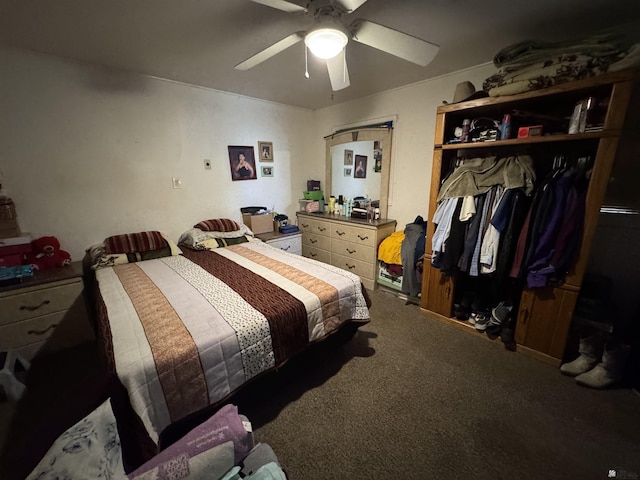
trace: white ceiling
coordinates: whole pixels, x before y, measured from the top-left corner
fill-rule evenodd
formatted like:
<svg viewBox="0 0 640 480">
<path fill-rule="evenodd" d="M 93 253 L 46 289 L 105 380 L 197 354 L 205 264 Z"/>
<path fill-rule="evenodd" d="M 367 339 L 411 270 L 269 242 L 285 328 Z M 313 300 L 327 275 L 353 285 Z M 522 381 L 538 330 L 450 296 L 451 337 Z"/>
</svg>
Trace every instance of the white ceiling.
<svg viewBox="0 0 640 480">
<path fill-rule="evenodd" d="M 21 48 L 287 104 L 316 109 L 409 84 L 490 61 L 499 50 L 520 40 L 552 41 L 579 38 L 599 30 L 614 28 L 630 35 L 636 42 L 640 23 L 640 0 L 484 0 L 370 0 L 345 18 L 348 23 L 357 18 L 364 18 L 440 45 L 441 51 L 428 67 L 420 67 L 352 40 L 346 50 L 352 86 L 339 92 L 332 93 L 325 65 L 309 55 L 310 80 L 304 78 L 304 45 L 299 43 L 248 71 L 234 70 L 234 66 L 262 49 L 296 31 L 309 27 L 309 17 L 287 13 L 246 0 L 0 0 L 0 43 Z M 306 0 L 293 0 L 303 6 Z"/>
</svg>

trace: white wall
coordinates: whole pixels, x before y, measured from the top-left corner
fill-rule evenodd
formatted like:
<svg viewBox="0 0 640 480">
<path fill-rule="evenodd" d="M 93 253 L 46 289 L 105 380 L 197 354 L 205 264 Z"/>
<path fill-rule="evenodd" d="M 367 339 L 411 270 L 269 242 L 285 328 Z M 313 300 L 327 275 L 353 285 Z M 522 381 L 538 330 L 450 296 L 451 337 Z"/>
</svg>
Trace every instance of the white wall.
<svg viewBox="0 0 640 480">
<path fill-rule="evenodd" d="M 466 80 L 472 81 L 477 89 L 481 89 L 483 80 L 496 71 L 492 64 L 487 64 L 380 94 L 333 106 L 315 112 L 316 146 L 313 152 L 321 158 L 324 154 L 322 137 L 330 134 L 336 129 L 346 125 L 371 123 L 397 115 L 392 142 L 391 174 L 388 218 L 397 219 L 397 230 L 402 230 L 407 223 L 412 223 L 418 214 L 427 220 L 436 109 L 444 100 L 451 101 L 457 84 Z"/>
<path fill-rule="evenodd" d="M 0 50 L 0 179 L 15 202 L 21 229 L 37 236 L 56 235 L 75 260 L 81 259 L 86 247 L 114 234 L 151 229 L 162 230 L 176 240 L 181 233 L 200 220 L 217 217 L 241 219 L 240 206 L 264 205 L 293 216 L 308 178 L 323 178 L 325 164 L 304 160 L 314 157 L 313 112 L 225 93 L 67 61 L 58 58 L 5 48 Z M 273 141 L 274 159 L 274 176 L 231 182 L 227 145 L 251 145 L 257 150 L 257 141 Z M 181 178 L 183 189 L 173 189 L 172 176 Z M 211 159 L 212 170 L 204 170 L 204 159 Z"/>
</svg>

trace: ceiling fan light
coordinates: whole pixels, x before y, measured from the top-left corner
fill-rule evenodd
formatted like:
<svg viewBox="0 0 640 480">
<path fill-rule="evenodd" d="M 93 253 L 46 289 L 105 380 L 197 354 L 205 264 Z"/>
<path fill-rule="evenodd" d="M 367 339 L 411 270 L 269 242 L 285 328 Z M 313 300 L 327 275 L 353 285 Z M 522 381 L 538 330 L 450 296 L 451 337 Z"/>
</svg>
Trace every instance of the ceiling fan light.
<svg viewBox="0 0 640 480">
<path fill-rule="evenodd" d="M 323 59 L 330 59 L 339 54 L 348 42 L 348 38 L 346 34 L 339 30 L 331 28 L 322 28 L 310 32 L 306 35 L 305 40 L 306 45 L 316 57 Z"/>
</svg>

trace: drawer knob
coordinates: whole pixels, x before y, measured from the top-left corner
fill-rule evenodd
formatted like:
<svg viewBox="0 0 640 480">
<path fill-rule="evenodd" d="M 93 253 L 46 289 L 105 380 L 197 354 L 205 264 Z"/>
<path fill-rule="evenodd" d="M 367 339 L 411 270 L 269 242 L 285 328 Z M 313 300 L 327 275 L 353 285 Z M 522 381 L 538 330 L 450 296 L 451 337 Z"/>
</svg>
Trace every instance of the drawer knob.
<svg viewBox="0 0 640 480">
<path fill-rule="evenodd" d="M 326 227 L 318 227 L 318 229 L 319 231 L 324 232 L 326 229 Z"/>
<path fill-rule="evenodd" d="M 48 300 L 44 300 L 42 303 L 36 306 L 32 306 L 22 305 L 20 306 L 20 310 L 34 311 L 37 310 L 45 305 L 47 305 L 51 302 Z"/>
<path fill-rule="evenodd" d="M 356 268 L 356 266 L 354 265 L 345 264 L 350 270 Z"/>
<path fill-rule="evenodd" d="M 344 235 L 345 233 L 346 232 L 341 232 L 336 230 L 336 234 L 340 236 Z"/>
<path fill-rule="evenodd" d="M 310 256 L 313 258 L 317 256 L 317 254 L 315 253 L 310 253 Z"/>
<path fill-rule="evenodd" d="M 363 241 L 368 239 L 368 236 L 361 237 L 363 236 L 359 235 L 358 234 L 358 238 L 361 240 L 363 240 Z"/>
<path fill-rule="evenodd" d="M 352 250 L 348 248 L 346 248 L 346 251 L 350 254 L 352 254 L 356 252 L 356 250 Z"/>
<path fill-rule="evenodd" d="M 289 250 L 291 246 L 290 245 L 284 248 L 280 248 L 282 249 L 280 250 L 287 251 Z"/>
<path fill-rule="evenodd" d="M 318 242 L 317 241 L 316 239 L 310 239 L 310 243 L 314 244 Z"/>
<path fill-rule="evenodd" d="M 57 327 L 57 324 L 51 324 L 46 328 L 42 330 L 29 330 L 27 333 L 30 335 L 42 335 L 49 331 L 49 330 L 53 329 Z"/>
</svg>

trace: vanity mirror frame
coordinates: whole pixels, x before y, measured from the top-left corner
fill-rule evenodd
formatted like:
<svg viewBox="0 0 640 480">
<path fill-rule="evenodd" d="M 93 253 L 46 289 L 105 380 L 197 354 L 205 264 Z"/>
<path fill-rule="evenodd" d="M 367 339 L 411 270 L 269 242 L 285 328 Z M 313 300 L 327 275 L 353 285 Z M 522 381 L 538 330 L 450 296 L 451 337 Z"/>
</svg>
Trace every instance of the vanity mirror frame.
<svg viewBox="0 0 640 480">
<path fill-rule="evenodd" d="M 337 145 L 355 142 L 368 141 L 378 141 L 382 150 L 382 170 L 380 173 L 380 215 L 383 220 L 387 218 L 388 209 L 390 174 L 392 138 L 393 128 L 389 127 L 372 127 L 367 128 L 360 128 L 333 134 L 325 137 L 326 145 L 326 171 L 325 188 L 328 196 L 332 194 L 332 159 L 331 148 Z"/>
</svg>

